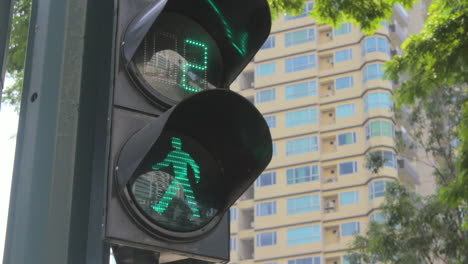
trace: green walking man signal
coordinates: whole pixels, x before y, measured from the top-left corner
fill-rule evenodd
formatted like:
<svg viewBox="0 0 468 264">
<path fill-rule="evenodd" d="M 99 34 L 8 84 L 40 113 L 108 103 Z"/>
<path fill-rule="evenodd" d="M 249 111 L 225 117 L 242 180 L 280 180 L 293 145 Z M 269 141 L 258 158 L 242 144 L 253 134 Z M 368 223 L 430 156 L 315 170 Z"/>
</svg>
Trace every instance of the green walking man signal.
<svg viewBox="0 0 468 264">
<path fill-rule="evenodd" d="M 172 137 L 172 146 L 175 150 L 171 151 L 163 161 L 156 164 L 151 168 L 154 170 L 158 170 L 162 168 L 172 166 L 174 171 L 175 176 L 174 178 L 165 192 L 161 200 L 155 205 L 151 206 L 153 210 L 154 210 L 160 214 L 164 213 L 173 199 L 182 188 L 189 207 L 192 212 L 194 218 L 200 218 L 200 215 L 197 202 L 196 202 L 193 191 L 188 178 L 188 165 L 190 165 L 195 175 L 196 183 L 200 182 L 200 167 L 187 152 L 182 151 L 182 142 L 180 138 Z"/>
</svg>

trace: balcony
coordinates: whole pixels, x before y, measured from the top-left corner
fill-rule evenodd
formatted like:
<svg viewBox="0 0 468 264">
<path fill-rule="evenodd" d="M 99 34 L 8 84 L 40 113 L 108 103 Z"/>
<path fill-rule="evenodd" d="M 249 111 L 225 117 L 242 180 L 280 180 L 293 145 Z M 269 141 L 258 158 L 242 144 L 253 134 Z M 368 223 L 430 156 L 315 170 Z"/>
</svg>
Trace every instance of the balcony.
<svg viewBox="0 0 468 264">
<path fill-rule="evenodd" d="M 335 124 L 336 119 L 335 116 L 335 110 L 333 107 L 332 109 L 328 109 L 324 110 L 321 111 L 321 125 L 331 125 Z"/>
<path fill-rule="evenodd" d="M 323 154 L 327 154 L 334 153 L 337 151 L 336 142 L 336 138 L 335 136 L 331 136 L 331 137 L 322 138 L 321 143 L 321 153 Z"/>
<path fill-rule="evenodd" d="M 390 32 L 390 38 L 392 42 L 400 44 L 406 40 L 408 36 L 406 32 L 404 30 L 400 25 L 397 20 L 394 20 L 392 25 L 389 26 Z"/>
<path fill-rule="evenodd" d="M 395 137 L 397 150 L 399 153 L 403 153 L 407 156 L 417 156 L 417 146 L 415 140 L 411 137 L 407 131 L 404 126 L 400 126 L 398 130 L 395 133 Z"/>
<path fill-rule="evenodd" d="M 251 239 L 240 239 L 239 248 L 239 260 L 241 261 L 246 260 L 250 260 L 254 259 L 254 240 L 253 238 Z"/>
<path fill-rule="evenodd" d="M 341 264 L 341 259 L 338 257 L 334 257 L 332 258 L 327 258 L 326 260 L 326 264 Z"/>
<path fill-rule="evenodd" d="M 328 81 L 330 82 L 325 82 L 320 84 L 320 97 L 323 98 L 332 97 L 335 93 L 335 89 L 333 81 Z"/>
<path fill-rule="evenodd" d="M 320 56 L 320 58 L 319 67 L 320 71 L 330 70 L 334 68 L 334 61 L 333 54 L 328 54 Z"/>
<path fill-rule="evenodd" d="M 337 182 L 338 181 L 337 172 L 337 166 L 335 165 L 331 165 L 333 166 L 328 166 L 323 168 L 323 180 L 325 184 Z"/>
<path fill-rule="evenodd" d="M 253 229 L 254 227 L 254 212 L 253 208 L 249 209 L 241 210 L 239 212 L 239 219 L 238 217 L 239 225 L 239 230 Z"/>
<path fill-rule="evenodd" d="M 339 208 L 338 207 L 338 196 L 336 195 L 332 195 L 330 196 L 325 196 L 324 199 L 324 206 L 323 206 L 325 214 L 337 212 Z"/>
<path fill-rule="evenodd" d="M 254 198 L 254 190 L 253 186 L 250 186 L 243 194 L 240 198 L 239 201 L 246 200 L 250 200 Z"/>
<path fill-rule="evenodd" d="M 252 71 L 247 71 L 249 72 L 244 72 L 240 75 L 238 80 L 239 82 L 239 86 L 240 90 L 243 90 L 252 89 L 255 87 L 254 78 L 254 72 Z"/>
<path fill-rule="evenodd" d="M 398 164 L 398 174 L 401 180 L 406 183 L 409 184 L 413 185 L 421 183 L 420 182 L 419 175 L 418 173 L 408 159 L 404 158 L 398 158 L 397 162 Z"/>
<path fill-rule="evenodd" d="M 332 41 L 333 39 L 333 31 L 331 27 L 325 27 L 327 28 L 323 28 L 319 29 L 319 43 L 327 43 Z"/>
<path fill-rule="evenodd" d="M 327 245 L 336 244 L 340 242 L 340 233 L 339 226 L 337 225 L 335 226 L 325 227 L 324 234 L 325 232 L 325 244 Z"/>
<path fill-rule="evenodd" d="M 393 10 L 394 8 L 394 12 L 393 14 L 403 25 L 407 26 L 409 21 L 409 16 L 407 12 L 401 4 L 396 4 L 398 5 L 394 5 Z"/>
</svg>

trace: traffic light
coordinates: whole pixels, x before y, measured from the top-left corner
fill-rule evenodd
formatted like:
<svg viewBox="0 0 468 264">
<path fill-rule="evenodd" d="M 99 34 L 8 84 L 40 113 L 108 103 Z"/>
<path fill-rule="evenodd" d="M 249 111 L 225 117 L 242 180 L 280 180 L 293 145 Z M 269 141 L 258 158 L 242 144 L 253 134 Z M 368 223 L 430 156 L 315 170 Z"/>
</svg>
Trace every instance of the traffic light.
<svg viewBox="0 0 468 264">
<path fill-rule="evenodd" d="M 271 24 L 267 0 L 123 0 L 119 2 L 117 25 L 114 94 L 112 108 L 109 171 L 107 196 L 105 234 L 107 240 L 114 245 L 115 253 L 125 264 L 129 247 L 137 251 L 156 252 L 160 263 L 179 261 L 189 258 L 214 262 L 227 262 L 229 258 L 229 226 L 227 212 L 229 208 L 263 171 L 271 160 L 272 144 L 269 129 L 261 114 L 248 100 L 229 90 L 229 86 L 250 61 L 269 35 Z"/>
</svg>

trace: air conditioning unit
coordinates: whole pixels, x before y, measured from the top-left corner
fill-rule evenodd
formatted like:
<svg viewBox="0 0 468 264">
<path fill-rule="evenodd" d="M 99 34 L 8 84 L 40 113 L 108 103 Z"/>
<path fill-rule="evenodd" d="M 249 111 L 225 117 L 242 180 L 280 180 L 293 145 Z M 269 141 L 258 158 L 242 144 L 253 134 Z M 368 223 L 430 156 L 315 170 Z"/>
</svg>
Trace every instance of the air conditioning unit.
<svg viewBox="0 0 468 264">
<path fill-rule="evenodd" d="M 397 50 L 391 50 L 390 54 L 391 56 L 392 57 L 397 55 Z"/>
<path fill-rule="evenodd" d="M 389 24 L 389 29 L 391 32 L 395 32 L 396 28 L 395 24 L 391 24 L 390 26 Z"/>
<path fill-rule="evenodd" d="M 328 63 L 333 65 L 334 63 L 333 59 L 331 58 L 327 59 L 327 61 Z"/>
<path fill-rule="evenodd" d="M 255 225 L 254 222 L 251 222 L 250 225 L 251 228 L 254 228 Z"/>
<path fill-rule="evenodd" d="M 330 40 L 334 37 L 333 36 L 331 32 L 327 32 L 326 34 L 326 38 L 327 36 Z"/>
<path fill-rule="evenodd" d="M 330 173 L 333 174 L 335 173 L 335 170 L 331 170 Z"/>
<path fill-rule="evenodd" d="M 329 143 L 330 145 L 334 145 L 334 141 L 330 141 Z"/>
<path fill-rule="evenodd" d="M 255 87 L 255 83 L 253 82 L 251 82 L 250 85 L 251 88 L 254 88 Z"/>
<path fill-rule="evenodd" d="M 333 113 L 329 113 L 329 117 L 333 117 Z"/>
</svg>

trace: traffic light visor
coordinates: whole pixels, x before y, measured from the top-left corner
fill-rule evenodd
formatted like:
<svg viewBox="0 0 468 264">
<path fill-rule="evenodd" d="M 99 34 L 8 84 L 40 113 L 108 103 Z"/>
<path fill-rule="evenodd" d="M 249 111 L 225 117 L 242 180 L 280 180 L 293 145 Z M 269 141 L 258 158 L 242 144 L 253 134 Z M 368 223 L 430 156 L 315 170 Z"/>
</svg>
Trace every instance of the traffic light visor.
<svg viewBox="0 0 468 264">
<path fill-rule="evenodd" d="M 132 200 L 130 206 L 135 217 L 149 229 L 174 236 L 194 236 L 214 226 L 223 214 L 240 196 L 266 167 L 271 159 L 272 153 L 272 145 L 270 132 L 264 118 L 250 102 L 241 96 L 228 90 L 215 89 L 198 93 L 178 104 L 131 137 L 123 148 L 119 157 L 116 178 L 123 196 Z"/>
</svg>

